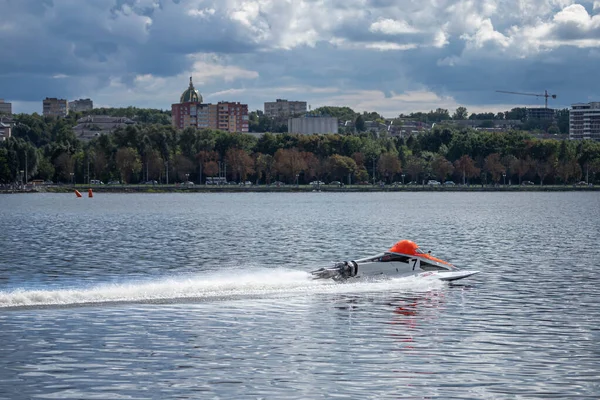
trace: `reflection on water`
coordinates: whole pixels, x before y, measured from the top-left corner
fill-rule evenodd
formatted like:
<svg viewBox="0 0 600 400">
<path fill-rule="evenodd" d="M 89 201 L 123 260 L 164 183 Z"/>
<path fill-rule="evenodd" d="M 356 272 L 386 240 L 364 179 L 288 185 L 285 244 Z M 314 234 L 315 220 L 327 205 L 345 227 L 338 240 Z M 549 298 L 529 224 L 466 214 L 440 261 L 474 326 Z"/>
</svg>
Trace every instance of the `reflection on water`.
<svg viewBox="0 0 600 400">
<path fill-rule="evenodd" d="M 237 398 L 471 398 L 600 398 L 600 351 L 598 270 L 600 250 L 595 244 L 600 227 L 600 197 L 593 193 L 491 193 L 249 194 L 98 195 L 86 202 L 64 195 L 3 196 L 0 202 L 0 398 Z M 433 280 L 409 278 L 346 284 L 311 281 L 306 272 L 336 260 L 353 259 L 378 252 L 405 237 L 463 268 L 482 270 L 481 274 L 452 285 Z"/>
</svg>

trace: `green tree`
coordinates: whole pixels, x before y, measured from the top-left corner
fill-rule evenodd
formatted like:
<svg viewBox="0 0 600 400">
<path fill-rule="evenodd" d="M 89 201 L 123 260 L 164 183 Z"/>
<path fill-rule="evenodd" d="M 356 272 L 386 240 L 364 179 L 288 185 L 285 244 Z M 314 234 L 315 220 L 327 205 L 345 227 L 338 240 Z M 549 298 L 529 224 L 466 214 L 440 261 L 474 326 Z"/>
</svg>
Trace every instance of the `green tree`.
<svg viewBox="0 0 600 400">
<path fill-rule="evenodd" d="M 475 161 L 468 155 L 463 155 L 460 159 L 455 161 L 454 165 L 455 167 L 455 171 L 459 173 L 462 178 L 462 184 L 465 184 L 472 178 L 479 176 L 481 170 L 475 165 Z"/>
<path fill-rule="evenodd" d="M 396 174 L 402 171 L 400 160 L 399 160 L 397 155 L 389 152 L 384 152 L 380 157 L 377 164 L 377 169 L 379 174 L 384 178 L 387 183 L 390 183 Z"/>
<path fill-rule="evenodd" d="M 466 120 L 468 116 L 468 112 L 466 108 L 466 107 L 461 106 L 459 107 L 458 107 L 452 117 L 453 120 Z"/>
<path fill-rule="evenodd" d="M 141 169 L 141 162 L 136 150 L 127 146 L 126 148 L 119 148 L 116 153 L 115 160 L 116 165 L 120 173 L 121 179 L 123 183 L 128 183 L 130 179 L 133 174 L 137 174 Z"/>
<path fill-rule="evenodd" d="M 438 180 L 442 182 L 446 180 L 447 176 L 452 174 L 454 170 L 454 167 L 451 162 L 446 159 L 443 155 L 438 154 L 434 158 L 432 164 L 432 168 Z"/>
<path fill-rule="evenodd" d="M 362 132 L 366 131 L 365 121 L 362 115 L 360 115 L 356 118 L 355 123 L 355 128 L 357 132 Z"/>
</svg>

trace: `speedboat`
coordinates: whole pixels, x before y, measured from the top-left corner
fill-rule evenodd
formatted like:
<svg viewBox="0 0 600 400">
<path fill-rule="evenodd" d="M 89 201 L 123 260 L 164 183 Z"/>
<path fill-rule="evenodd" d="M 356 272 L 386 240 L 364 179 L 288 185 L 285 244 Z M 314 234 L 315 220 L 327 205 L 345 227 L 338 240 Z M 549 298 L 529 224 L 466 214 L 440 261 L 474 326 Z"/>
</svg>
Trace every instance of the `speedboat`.
<svg viewBox="0 0 600 400">
<path fill-rule="evenodd" d="M 409 276 L 426 277 L 430 276 L 445 281 L 453 281 L 469 277 L 480 272 L 471 270 L 462 270 L 449 263 L 431 255 L 430 250 L 427 254 L 421 250 L 417 244 L 409 240 L 400 240 L 388 250 L 374 256 L 349 261 L 337 262 L 331 267 L 324 267 L 311 272 L 313 279 L 331 279 L 335 281 L 342 281 L 383 277 L 404 277 Z"/>
</svg>

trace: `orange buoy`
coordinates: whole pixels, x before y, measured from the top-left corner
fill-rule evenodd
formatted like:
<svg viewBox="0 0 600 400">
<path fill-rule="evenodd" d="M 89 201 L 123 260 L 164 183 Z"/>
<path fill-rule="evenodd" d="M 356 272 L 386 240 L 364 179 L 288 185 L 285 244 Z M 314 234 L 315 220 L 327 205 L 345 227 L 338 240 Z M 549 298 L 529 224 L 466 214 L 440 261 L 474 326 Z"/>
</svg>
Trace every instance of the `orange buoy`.
<svg viewBox="0 0 600 400">
<path fill-rule="evenodd" d="M 88 190 L 88 197 L 91 198 L 93 197 L 93 192 L 91 188 L 89 189 Z"/>
<path fill-rule="evenodd" d="M 75 190 L 75 193 L 78 198 L 82 197 L 81 193 L 77 190 Z"/>
</svg>

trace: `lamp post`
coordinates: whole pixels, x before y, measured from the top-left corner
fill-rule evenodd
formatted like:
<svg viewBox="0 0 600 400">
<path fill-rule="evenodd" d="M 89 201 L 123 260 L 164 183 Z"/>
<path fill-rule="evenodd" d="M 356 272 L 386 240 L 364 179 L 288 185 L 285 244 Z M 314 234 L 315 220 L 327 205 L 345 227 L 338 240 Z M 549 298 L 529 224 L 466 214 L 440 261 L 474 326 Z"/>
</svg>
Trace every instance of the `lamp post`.
<svg viewBox="0 0 600 400">
<path fill-rule="evenodd" d="M 189 180 L 189 175 L 191 174 L 187 173 L 185 174 L 186 178 L 186 186 Z"/>
<path fill-rule="evenodd" d="M 21 186 L 23 189 L 23 182 L 24 170 L 20 170 L 20 178 Z"/>
<path fill-rule="evenodd" d="M 72 186 L 74 183 L 74 173 L 72 172 L 70 174 L 71 182 Z"/>
<path fill-rule="evenodd" d="M 506 176 L 506 174 L 507 173 L 503 172 L 503 183 L 505 187 L 506 183 L 506 178 L 505 180 Z"/>
<path fill-rule="evenodd" d="M 403 173 L 401 175 L 402 179 L 402 183 L 404 186 L 405 180 L 405 174 Z"/>
<path fill-rule="evenodd" d="M 299 187 L 299 174 L 296 174 L 296 186 Z"/>
</svg>

